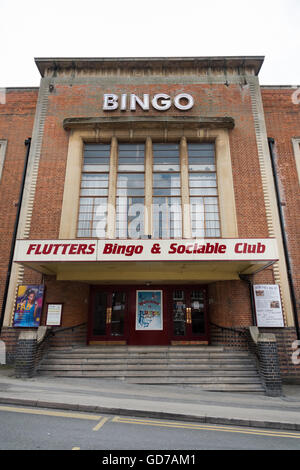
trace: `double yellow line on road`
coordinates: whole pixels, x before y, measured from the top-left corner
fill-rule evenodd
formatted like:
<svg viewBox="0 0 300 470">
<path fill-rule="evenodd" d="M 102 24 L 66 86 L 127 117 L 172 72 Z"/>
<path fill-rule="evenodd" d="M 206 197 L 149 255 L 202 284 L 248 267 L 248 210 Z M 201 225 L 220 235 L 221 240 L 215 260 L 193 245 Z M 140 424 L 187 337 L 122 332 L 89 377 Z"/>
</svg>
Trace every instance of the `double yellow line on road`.
<svg viewBox="0 0 300 470">
<path fill-rule="evenodd" d="M 190 423 L 180 422 L 152 420 L 142 419 L 144 418 L 138 419 L 122 417 L 116 416 L 111 421 L 113 422 L 127 424 L 131 424 L 163 427 L 183 429 L 198 430 L 202 430 L 222 432 L 227 432 L 271 437 L 278 437 L 293 438 L 300 439 L 300 433 L 279 431 L 264 430 L 245 428 L 240 428 L 227 426 Z"/>
<path fill-rule="evenodd" d="M 253 435 L 268 437 L 277 437 L 293 439 L 300 439 L 300 433 L 273 430 L 246 428 L 227 426 L 203 424 L 170 421 L 139 418 L 133 418 L 118 416 L 112 418 L 108 417 L 104 417 L 100 415 L 82 412 L 70 412 L 42 409 L 35 409 L 22 407 L 4 406 L 0 406 L 0 411 L 19 413 L 66 418 L 70 418 L 84 420 L 97 421 L 98 423 L 93 427 L 93 431 L 99 431 L 108 421 L 113 423 L 137 425 L 162 427 L 163 428 L 169 428 L 186 429 L 198 431 L 209 431 L 233 433 Z"/>
<path fill-rule="evenodd" d="M 84 413 L 84 412 L 80 413 L 68 412 L 50 410 L 42 409 L 35 409 L 18 407 L 4 406 L 0 406 L 0 411 L 12 412 L 19 413 L 25 413 L 29 414 L 47 416 L 67 418 L 98 421 L 98 423 L 93 429 L 93 431 L 97 431 L 111 418 L 104 418 L 100 415 Z"/>
<path fill-rule="evenodd" d="M 95 414 L 90 414 L 83 412 L 82 413 L 57 411 L 44 409 L 35 409 L 22 407 L 4 406 L 0 406 L 0 411 L 30 414 L 37 415 L 52 416 L 56 417 L 73 418 L 77 419 L 90 420 L 98 421 L 103 417 Z"/>
</svg>

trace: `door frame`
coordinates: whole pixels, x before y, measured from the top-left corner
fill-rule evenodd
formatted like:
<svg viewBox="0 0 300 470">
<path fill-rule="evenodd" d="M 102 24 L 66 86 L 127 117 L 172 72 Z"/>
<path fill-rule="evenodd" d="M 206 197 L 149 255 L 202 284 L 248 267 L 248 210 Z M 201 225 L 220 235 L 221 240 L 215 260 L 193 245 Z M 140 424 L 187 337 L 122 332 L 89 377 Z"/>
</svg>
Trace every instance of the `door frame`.
<svg viewBox="0 0 300 470">
<path fill-rule="evenodd" d="M 170 344 L 168 305 L 168 300 L 169 296 L 168 291 L 169 286 L 152 284 L 150 285 L 134 285 L 131 293 L 131 303 L 129 309 L 129 333 L 128 344 L 140 346 L 145 345 L 151 345 L 155 346 L 164 345 L 166 346 Z M 163 326 L 163 330 L 138 331 L 135 329 L 136 323 L 136 292 L 140 290 L 145 291 L 162 291 Z M 155 340 L 151 339 L 155 337 Z"/>
<path fill-rule="evenodd" d="M 210 343 L 210 334 L 208 300 L 208 286 L 203 284 L 196 284 L 191 286 L 181 285 L 174 285 L 170 286 L 168 307 L 169 313 L 169 321 L 170 343 L 185 343 L 189 344 L 196 343 Z M 199 335 L 192 335 L 191 329 L 191 325 L 187 327 L 186 335 L 174 335 L 173 331 L 173 301 L 172 290 L 176 290 L 176 286 L 178 290 L 183 290 L 185 294 L 185 301 L 186 309 L 191 308 L 191 304 L 190 297 L 193 290 L 204 290 L 204 312 L 205 334 Z"/>
<path fill-rule="evenodd" d="M 152 285 L 148 286 L 142 285 L 121 285 L 90 285 L 88 315 L 87 344 L 101 344 L 144 345 L 169 345 L 174 343 L 191 344 L 204 343 L 209 344 L 210 340 L 208 292 L 208 286 L 203 284 L 197 284 L 190 286 L 178 284 L 158 285 Z M 126 292 L 126 311 L 127 321 L 124 322 L 124 336 L 112 336 L 108 334 L 101 336 L 97 336 L 93 335 L 93 311 L 95 295 L 97 291 L 106 291 L 111 297 L 112 291 L 121 291 Z M 192 290 L 204 290 L 205 335 L 193 336 L 191 334 L 187 334 L 183 336 L 175 336 L 173 333 L 173 304 L 172 292 L 174 289 L 185 290 L 186 306 Z M 147 331 L 135 331 L 136 317 L 136 290 L 161 290 L 163 294 L 163 330 Z M 152 336 L 156 338 L 156 341 L 151 340 Z"/>
<path fill-rule="evenodd" d="M 90 285 L 88 316 L 87 340 L 87 344 L 96 343 L 104 343 L 128 344 L 129 328 L 128 322 L 124 321 L 124 336 L 112 336 L 108 330 L 109 327 L 106 327 L 106 335 L 93 335 L 93 313 L 95 296 L 98 291 L 107 292 L 110 300 L 114 291 L 120 291 L 126 292 L 126 300 L 125 315 L 129 316 L 129 292 L 132 286 L 122 285 Z M 111 301 L 107 308 L 112 308 Z"/>
</svg>

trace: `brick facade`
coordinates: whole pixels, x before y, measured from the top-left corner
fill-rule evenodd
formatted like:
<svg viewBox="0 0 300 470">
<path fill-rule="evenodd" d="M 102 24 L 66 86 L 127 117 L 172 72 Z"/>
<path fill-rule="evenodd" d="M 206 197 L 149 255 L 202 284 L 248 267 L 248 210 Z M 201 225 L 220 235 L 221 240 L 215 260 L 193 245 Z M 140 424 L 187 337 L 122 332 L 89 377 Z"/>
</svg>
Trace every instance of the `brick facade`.
<svg viewBox="0 0 300 470">
<path fill-rule="evenodd" d="M 135 75 L 122 77 L 111 75 L 111 84 L 108 76 L 101 76 L 85 70 L 74 76 L 67 70 L 65 74 L 54 76 L 46 74 L 40 100 L 41 111 L 40 131 L 41 145 L 36 185 L 28 235 L 28 239 L 58 239 L 60 227 L 70 131 L 64 129 L 63 122 L 66 118 L 82 118 L 121 117 L 125 114 L 118 110 L 106 113 L 101 109 L 100 98 L 104 93 L 135 93 L 140 95 L 146 91 L 151 95 L 164 91 L 169 93 L 172 97 L 179 93 L 191 93 L 196 101 L 188 116 L 233 117 L 235 124 L 229 135 L 238 234 L 239 238 L 266 238 L 270 236 L 257 140 L 251 83 L 255 85 L 256 76 L 248 80 L 236 71 L 233 80 L 210 79 L 199 79 L 192 74 L 181 77 L 175 74 L 167 78 L 162 73 L 152 76 Z M 0 303 L 2 298 L 11 239 L 25 153 L 24 140 L 31 135 L 36 111 L 38 89 L 8 89 L 6 105 L 0 105 L 0 139 L 6 139 L 8 144 L 0 187 Z M 268 137 L 274 137 L 278 171 L 282 193 L 282 201 L 298 302 L 300 308 L 299 246 L 300 226 L 300 199 L 298 178 L 291 139 L 300 135 L 299 122 L 299 106 L 294 105 L 291 100 L 291 89 L 261 87 Z M 209 315 L 212 343 L 226 345 L 231 348 L 240 349 L 247 347 L 243 334 L 248 326 L 253 324 L 248 284 L 241 280 L 219 280 L 208 285 Z M 89 311 L 89 282 L 61 281 L 50 275 L 43 275 L 26 267 L 22 279 L 25 284 L 45 282 L 46 292 L 41 324 L 45 325 L 47 303 L 56 302 L 63 303 L 63 328 L 82 325 L 79 329 L 67 331 L 52 338 L 51 343 L 57 347 L 85 342 L 86 328 Z M 276 331 L 281 371 L 286 376 L 299 375 L 299 366 L 293 366 L 290 361 L 291 342 L 295 337 L 295 330 L 291 327 Z M 14 345 L 18 332 L 12 328 L 5 327 L 0 338 L 7 342 L 9 357 L 14 358 Z M 272 266 L 252 277 L 254 283 L 276 283 L 276 274 Z M 163 114 L 166 119 L 180 115 L 176 108 L 172 107 Z M 160 112 L 151 108 L 147 115 L 154 118 L 161 116 Z M 133 114 L 138 118 L 144 114 L 140 108 Z M 18 357 L 23 346 L 20 342 L 17 352 Z M 220 326 L 228 329 L 219 330 Z"/>
<path fill-rule="evenodd" d="M 284 217 L 284 221 L 288 243 L 288 249 L 291 263 L 294 286 L 295 286 L 299 321 L 300 319 L 300 274 L 299 270 L 300 260 L 299 242 L 300 238 L 300 200 L 299 181 L 296 166 L 296 159 L 293 148 L 292 139 L 300 137 L 300 104 L 293 101 L 293 96 L 295 89 L 291 87 L 262 87 L 262 95 L 268 136 L 275 140 L 274 151 L 281 195 L 281 203 Z"/>
<path fill-rule="evenodd" d="M 20 190 L 21 181 L 26 153 L 25 140 L 32 135 L 38 92 L 38 88 L 23 88 L 25 89 L 7 88 L 5 96 L 5 103 L 0 104 L 0 140 L 6 140 L 7 144 L 2 174 L 0 182 L 0 237 L 1 241 L 0 248 L 0 305 L 2 305 L 4 288 L 14 226 Z"/>
</svg>

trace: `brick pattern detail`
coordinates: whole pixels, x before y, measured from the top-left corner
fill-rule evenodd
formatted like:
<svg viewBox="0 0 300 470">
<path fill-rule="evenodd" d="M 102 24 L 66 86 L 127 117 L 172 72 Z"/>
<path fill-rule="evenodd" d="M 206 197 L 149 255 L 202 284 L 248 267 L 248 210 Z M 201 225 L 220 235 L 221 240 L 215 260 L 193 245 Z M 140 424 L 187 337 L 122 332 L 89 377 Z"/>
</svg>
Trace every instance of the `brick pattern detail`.
<svg viewBox="0 0 300 470">
<path fill-rule="evenodd" d="M 50 347 L 62 348 L 75 346 L 86 345 L 87 341 L 87 324 L 84 324 L 77 327 L 63 331 L 63 329 L 57 329 L 55 335 L 49 337 L 49 343 Z"/>
<path fill-rule="evenodd" d="M 48 330 L 43 340 L 39 343 L 35 340 L 18 340 L 16 345 L 15 366 L 16 377 L 32 377 L 37 369 L 39 364 L 50 348 L 59 348 L 63 349 L 66 347 L 80 346 L 86 344 L 87 331 L 87 326 L 86 324 L 66 330 L 59 328 L 55 331 Z"/>
<path fill-rule="evenodd" d="M 268 396 L 282 396 L 282 383 L 279 360 L 278 355 L 277 342 L 258 342 L 257 346 L 257 350 L 259 361 L 259 370 L 261 378 L 265 387 L 265 391 Z"/>
<path fill-rule="evenodd" d="M 241 328 L 235 327 L 234 329 L 230 328 L 221 328 L 213 324 L 210 324 L 211 342 L 212 345 L 222 345 L 231 350 L 244 350 L 248 349 L 247 328 Z"/>
<path fill-rule="evenodd" d="M 81 282 L 58 281 L 57 282 L 53 276 L 45 276 L 46 292 L 45 290 L 44 306 L 41 318 L 41 325 L 46 325 L 47 303 L 57 302 L 63 304 L 62 322 L 63 322 L 62 326 L 65 327 L 77 326 L 83 323 L 87 323 L 88 319 L 89 291 L 90 289 L 89 284 Z"/>
<path fill-rule="evenodd" d="M 213 344 L 217 345 L 222 344 L 227 348 L 233 350 L 247 350 L 256 358 L 257 366 L 265 391 L 268 396 L 282 396 L 282 378 L 281 365 L 277 346 L 277 342 L 262 342 L 254 343 L 250 335 L 248 328 L 222 328 L 215 325 L 211 325 L 212 338 Z"/>
<path fill-rule="evenodd" d="M 26 339 L 22 339 L 17 342 L 16 352 L 15 373 L 16 377 L 21 377 L 28 378 L 33 377 L 35 369 L 36 356 L 37 348 L 37 339 L 24 340 Z"/>
<path fill-rule="evenodd" d="M 275 334 L 278 350 L 280 366 L 281 372 L 284 380 L 287 380 L 295 378 L 300 378 L 300 364 L 298 365 L 293 364 L 292 359 L 293 350 L 292 347 L 293 342 L 297 339 L 296 334 L 295 328 L 291 327 L 289 328 L 278 329 L 272 328 L 268 329 L 260 328 L 261 333 L 262 332 Z"/>
<path fill-rule="evenodd" d="M 36 369 L 43 358 L 47 353 L 49 349 L 50 345 L 50 331 L 48 331 L 45 336 L 42 340 L 41 342 L 37 342 L 37 346 L 34 364 L 34 367 L 36 371 Z"/>
<path fill-rule="evenodd" d="M 293 364 L 292 359 L 292 355 L 294 351 L 292 347 L 293 342 L 297 339 L 295 328 L 291 327 L 289 328 L 282 328 L 278 329 L 274 328 L 261 328 L 258 330 L 262 333 L 271 333 L 275 335 L 277 347 L 280 372 L 283 380 L 288 381 L 291 379 L 300 379 L 300 365 Z M 222 328 L 211 324 L 210 328 L 211 334 L 211 341 L 213 345 L 223 345 L 227 348 L 233 350 L 248 350 L 255 354 L 257 351 L 252 346 L 252 342 L 249 341 L 249 330 L 245 327 Z"/>
</svg>

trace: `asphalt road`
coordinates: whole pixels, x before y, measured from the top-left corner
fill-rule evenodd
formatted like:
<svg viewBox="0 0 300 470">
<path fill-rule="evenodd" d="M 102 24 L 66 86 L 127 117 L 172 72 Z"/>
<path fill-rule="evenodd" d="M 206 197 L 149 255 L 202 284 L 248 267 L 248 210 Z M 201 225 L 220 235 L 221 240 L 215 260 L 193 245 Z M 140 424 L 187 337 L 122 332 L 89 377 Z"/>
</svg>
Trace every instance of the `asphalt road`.
<svg viewBox="0 0 300 470">
<path fill-rule="evenodd" d="M 55 410 L 32 408 L 26 408 L 0 405 L 0 450 L 116 450 L 120 449 L 135 450 L 155 449 L 160 450 L 260 450 L 300 450 L 300 432 L 286 431 L 217 425 L 213 425 L 129 417 L 102 415 Z"/>
</svg>

